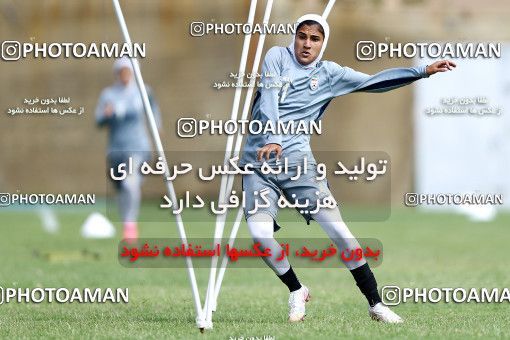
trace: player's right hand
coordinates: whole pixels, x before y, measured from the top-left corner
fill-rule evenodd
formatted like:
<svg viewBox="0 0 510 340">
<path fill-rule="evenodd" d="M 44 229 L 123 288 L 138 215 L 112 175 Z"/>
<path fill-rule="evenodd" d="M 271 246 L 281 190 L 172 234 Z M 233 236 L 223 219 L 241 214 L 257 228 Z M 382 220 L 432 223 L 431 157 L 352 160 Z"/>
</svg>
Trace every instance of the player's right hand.
<svg viewBox="0 0 510 340">
<path fill-rule="evenodd" d="M 282 149 L 281 145 L 273 143 L 270 143 L 257 150 L 257 161 L 261 161 L 264 157 L 267 160 L 269 160 L 273 151 L 276 155 L 276 159 L 278 162 L 280 158 L 282 153 Z"/>
</svg>

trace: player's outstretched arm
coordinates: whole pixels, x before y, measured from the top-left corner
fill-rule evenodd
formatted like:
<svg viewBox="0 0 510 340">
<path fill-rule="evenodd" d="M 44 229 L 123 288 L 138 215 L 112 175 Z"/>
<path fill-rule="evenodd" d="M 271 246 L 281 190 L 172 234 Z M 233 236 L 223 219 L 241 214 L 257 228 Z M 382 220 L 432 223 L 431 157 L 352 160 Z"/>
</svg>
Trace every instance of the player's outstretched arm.
<svg viewBox="0 0 510 340">
<path fill-rule="evenodd" d="M 441 60 L 430 65 L 424 66 L 405 68 L 393 68 L 384 70 L 374 75 L 370 75 L 356 71 L 348 67 L 342 67 L 332 62 L 332 88 L 334 97 L 356 92 L 386 92 L 409 84 L 419 79 L 428 77 L 438 72 L 444 72 L 453 69 L 457 65 L 451 61 Z"/>
</svg>

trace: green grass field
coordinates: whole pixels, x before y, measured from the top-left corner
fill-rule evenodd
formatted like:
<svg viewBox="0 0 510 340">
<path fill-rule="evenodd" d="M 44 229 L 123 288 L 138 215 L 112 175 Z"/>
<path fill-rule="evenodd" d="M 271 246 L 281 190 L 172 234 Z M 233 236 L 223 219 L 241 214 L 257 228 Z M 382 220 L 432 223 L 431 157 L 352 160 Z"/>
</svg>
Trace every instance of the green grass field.
<svg viewBox="0 0 510 340">
<path fill-rule="evenodd" d="M 366 302 L 346 269 L 296 268 L 299 279 L 311 289 L 312 300 L 307 306 L 307 319 L 301 324 L 286 324 L 288 292 L 269 268 L 235 269 L 227 272 L 214 319 L 214 329 L 201 334 L 196 328 L 192 298 L 185 269 L 133 269 L 122 267 L 117 260 L 117 240 L 83 240 L 78 229 L 88 213 L 59 213 L 61 228 L 58 234 L 51 235 L 42 230 L 37 214 L 27 211 L 0 212 L 2 264 L 0 268 L 0 287 L 129 287 L 129 304 L 19 304 L 13 303 L 0 305 L 0 338 L 141 338 L 220 339 L 273 336 L 277 339 L 350 338 L 463 338 L 480 337 L 489 338 L 510 336 L 510 309 L 508 303 L 499 304 L 407 303 L 393 308 L 406 320 L 402 325 L 390 325 L 374 322 L 368 317 Z M 493 223 L 471 224 L 464 216 L 439 214 L 429 215 L 410 209 L 393 210 L 390 220 L 384 222 L 348 223 L 356 237 L 370 237 L 380 239 L 384 247 L 384 262 L 374 270 L 379 286 L 394 285 L 405 287 L 510 287 L 510 272 L 508 268 L 509 215 L 500 215 Z M 303 237 L 323 237 L 322 231 L 316 223 L 308 226 L 298 221 L 286 224 L 280 235 Z M 177 237 L 175 225 L 170 223 L 141 223 L 141 237 Z M 193 237 L 208 237 L 212 235 L 212 223 L 193 223 L 186 226 Z M 208 269 L 198 269 L 196 273 L 203 300 L 208 276 Z M 100 256 L 72 256 L 85 249 Z M 243 223 L 240 236 L 247 236 L 247 229 Z"/>
</svg>

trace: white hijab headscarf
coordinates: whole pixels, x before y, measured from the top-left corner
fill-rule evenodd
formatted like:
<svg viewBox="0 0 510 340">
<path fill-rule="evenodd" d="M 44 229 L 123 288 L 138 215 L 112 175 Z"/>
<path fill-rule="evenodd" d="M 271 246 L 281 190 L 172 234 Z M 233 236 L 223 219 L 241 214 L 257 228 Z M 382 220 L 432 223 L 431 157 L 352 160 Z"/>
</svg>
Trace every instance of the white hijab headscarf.
<svg viewBox="0 0 510 340">
<path fill-rule="evenodd" d="M 119 72 L 121 69 L 126 68 L 130 69 L 131 71 L 133 70 L 131 62 L 129 58 L 125 56 L 124 55 L 123 57 L 116 59 L 113 65 L 113 69 L 115 73 Z"/>
<path fill-rule="evenodd" d="M 324 40 L 321 51 L 317 57 L 311 64 L 305 65 L 300 64 L 295 55 L 294 45 L 295 43 L 295 34 L 293 37 L 291 45 L 289 47 L 295 62 L 299 65 L 304 68 L 314 68 L 319 61 L 320 61 L 322 57 L 328 42 L 329 34 L 329 26 L 327 22 L 321 15 L 313 14 L 306 14 L 301 17 L 297 20 L 296 27 L 302 22 L 309 20 L 314 21 L 320 24 L 324 31 Z"/>
<path fill-rule="evenodd" d="M 124 68 L 128 68 L 131 72 L 132 73 L 132 77 L 128 85 L 133 85 L 135 84 L 134 77 L 134 70 L 130 58 L 123 56 L 123 57 L 116 59 L 113 65 L 113 68 L 114 74 L 118 74 L 118 72 Z M 135 63 L 137 63 L 139 67 L 140 65 L 137 59 L 135 59 Z"/>
<path fill-rule="evenodd" d="M 134 72 L 132 64 L 131 59 L 126 56 L 122 56 L 121 58 L 116 59 L 113 65 L 113 67 L 114 73 L 120 72 L 119 71 L 123 68 L 128 68 L 132 71 L 130 72 Z M 135 63 L 140 67 L 140 64 L 137 59 L 134 59 Z"/>
</svg>

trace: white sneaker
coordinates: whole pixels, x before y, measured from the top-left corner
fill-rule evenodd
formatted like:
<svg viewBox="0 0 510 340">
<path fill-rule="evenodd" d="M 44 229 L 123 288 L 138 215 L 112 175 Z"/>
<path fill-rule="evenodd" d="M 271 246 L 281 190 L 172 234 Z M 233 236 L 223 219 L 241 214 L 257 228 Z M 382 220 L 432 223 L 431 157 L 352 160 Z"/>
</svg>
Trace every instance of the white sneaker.
<svg viewBox="0 0 510 340">
<path fill-rule="evenodd" d="M 305 303 L 309 301 L 311 297 L 309 293 L 309 289 L 304 285 L 298 290 L 290 293 L 289 300 L 289 322 L 296 322 L 303 321 L 306 314 L 305 309 Z"/>
<path fill-rule="evenodd" d="M 369 315 L 373 320 L 375 320 L 387 323 L 402 323 L 403 319 L 395 313 L 392 311 L 386 306 L 380 302 L 375 305 L 376 306 L 370 307 L 370 305 L 368 309 Z"/>
</svg>

